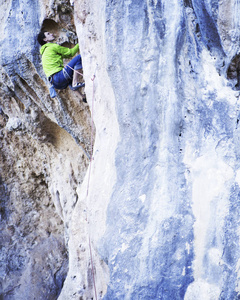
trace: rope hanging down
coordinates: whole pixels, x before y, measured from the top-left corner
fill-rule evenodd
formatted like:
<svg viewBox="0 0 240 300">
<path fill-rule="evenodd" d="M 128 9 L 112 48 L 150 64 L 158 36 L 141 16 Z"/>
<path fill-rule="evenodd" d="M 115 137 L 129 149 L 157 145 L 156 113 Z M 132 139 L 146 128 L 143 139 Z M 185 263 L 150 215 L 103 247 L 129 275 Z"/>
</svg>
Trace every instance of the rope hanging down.
<svg viewBox="0 0 240 300">
<path fill-rule="evenodd" d="M 91 168 L 93 157 L 93 121 L 94 105 L 95 93 L 94 80 L 96 76 L 95 77 L 95 72 L 93 76 L 91 79 L 93 83 L 92 101 L 92 106 L 91 123 L 91 145 L 90 158 L 89 173 L 87 191 L 87 196 L 88 198 L 89 186 L 90 182 Z M 89 235 L 89 245 L 90 255 L 91 261 L 92 273 L 94 288 L 95 296 L 96 300 L 97 300 L 97 295 L 95 279 L 94 272 L 93 260 L 92 253 L 91 243 L 90 234 Z"/>
<path fill-rule="evenodd" d="M 91 79 L 93 83 L 92 101 L 92 105 L 91 122 L 91 143 L 90 156 L 89 171 L 88 176 L 87 191 L 86 198 L 88 197 L 89 191 L 90 179 L 91 173 L 91 169 L 93 158 L 93 121 L 94 109 L 95 91 L 94 80 L 96 76 L 95 77 L 95 72 L 93 76 Z M 97 300 L 97 293 L 95 280 L 94 271 L 93 259 L 92 252 L 91 242 L 89 230 L 88 229 L 89 241 L 89 247 L 91 264 L 92 274 L 93 283 L 94 287 L 95 299 Z M 88 218 L 88 214 L 86 217 L 86 221 L 88 222 L 89 225 Z"/>
<path fill-rule="evenodd" d="M 93 132 L 92 134 L 93 128 L 93 117 L 92 115 L 91 126 L 91 149 L 90 158 L 89 156 L 86 150 L 85 152 L 85 149 L 83 149 L 86 155 L 91 162 L 92 158 L 92 138 Z M 65 66 L 69 68 L 72 70 L 83 77 L 83 73 L 82 73 L 68 65 Z M 93 109 L 93 102 L 92 104 L 92 111 Z M 94 77 L 95 79 L 95 74 L 93 75 Z M 92 77 L 91 80 L 93 80 Z M 93 88 L 94 90 L 94 85 Z"/>
<path fill-rule="evenodd" d="M 87 193 L 86 197 L 88 197 L 90 181 L 91 172 L 91 168 L 93 157 L 93 120 L 94 108 L 95 90 L 94 81 L 96 76 L 95 74 L 97 67 L 97 65 L 93 76 L 91 79 L 93 83 L 92 102 L 91 124 L 91 143 L 90 148 L 91 146 L 90 153 L 90 157 L 89 170 L 87 188 Z M 95 299 L 97 300 L 97 293 L 95 279 L 94 273 L 94 269 L 93 260 L 91 243 L 90 234 L 89 235 L 89 245 L 90 255 L 92 274 L 94 287 Z M 67 65 L 67 67 L 68 67 L 77 73 L 83 76 L 84 75 L 80 72 Z M 88 216 L 87 214 L 86 221 L 88 221 Z"/>
</svg>

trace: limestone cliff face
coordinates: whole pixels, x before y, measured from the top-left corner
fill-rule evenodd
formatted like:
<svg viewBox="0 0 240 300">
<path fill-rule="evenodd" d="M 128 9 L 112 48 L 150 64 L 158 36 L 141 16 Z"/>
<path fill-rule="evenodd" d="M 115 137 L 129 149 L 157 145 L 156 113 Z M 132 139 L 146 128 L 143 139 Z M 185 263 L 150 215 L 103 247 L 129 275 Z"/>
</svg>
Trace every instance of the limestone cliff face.
<svg viewBox="0 0 240 300">
<path fill-rule="evenodd" d="M 55 33 L 59 43 L 75 44 L 77 38 L 73 18 L 73 8 L 68 1 L 51 1 L 51 3 L 34 1 L 4 1 L 1 5 L 1 68 L 0 72 L 1 80 L 0 92 L 1 112 L 0 118 L 1 128 L 1 150 L 0 154 L 1 184 L 1 208 L 0 295 L 5 299 L 57 299 L 68 271 L 68 260 L 69 256 L 68 245 L 71 215 L 79 197 L 76 191 L 83 181 L 89 161 L 88 157 L 90 149 L 90 114 L 88 106 L 82 102 L 80 94 L 68 90 L 60 92 L 56 98 L 50 99 L 47 80 L 43 72 L 36 36 L 41 27 Z"/>
<path fill-rule="evenodd" d="M 236 90 L 240 33 L 239 26 L 240 5 L 238 1 L 192 0 L 121 1 L 87 0 L 69 1 L 65 0 L 14 0 L 1 2 L 0 25 L 1 66 L 0 71 L 0 168 L 1 172 L 0 189 L 1 242 L 0 257 L 0 294 L 3 299 L 194 299 L 237 299 L 240 294 L 239 264 L 240 254 L 239 228 L 240 224 L 239 103 L 239 94 Z M 60 91 L 54 100 L 49 97 L 47 78 L 43 73 L 36 35 L 41 28 L 54 32 L 58 43 L 69 46 L 79 42 L 88 104 L 83 103 L 79 93 L 68 90 Z M 93 143 L 93 160 L 89 160 L 91 153 Z"/>
</svg>

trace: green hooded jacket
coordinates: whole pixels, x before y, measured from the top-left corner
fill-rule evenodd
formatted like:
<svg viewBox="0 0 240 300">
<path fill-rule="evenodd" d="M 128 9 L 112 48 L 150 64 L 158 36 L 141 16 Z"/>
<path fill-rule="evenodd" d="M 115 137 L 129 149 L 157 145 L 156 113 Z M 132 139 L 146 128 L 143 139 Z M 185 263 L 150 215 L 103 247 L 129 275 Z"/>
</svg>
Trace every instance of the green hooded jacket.
<svg viewBox="0 0 240 300">
<path fill-rule="evenodd" d="M 63 58 L 68 58 L 72 57 L 77 53 L 79 49 L 79 45 L 77 44 L 72 48 L 67 48 L 54 43 L 46 43 L 40 48 L 40 52 L 42 56 L 42 61 L 43 69 L 47 77 L 48 77 L 60 71 L 64 68 L 63 62 Z"/>
</svg>

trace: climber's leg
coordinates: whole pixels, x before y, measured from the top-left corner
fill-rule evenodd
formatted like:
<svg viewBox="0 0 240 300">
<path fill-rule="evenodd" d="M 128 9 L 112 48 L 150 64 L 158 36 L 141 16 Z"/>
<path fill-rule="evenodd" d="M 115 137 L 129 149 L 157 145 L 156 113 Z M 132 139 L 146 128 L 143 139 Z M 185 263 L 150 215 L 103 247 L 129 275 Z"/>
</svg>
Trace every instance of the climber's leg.
<svg viewBox="0 0 240 300">
<path fill-rule="evenodd" d="M 72 86 L 73 88 L 79 85 L 81 84 L 79 83 L 83 84 L 80 82 L 82 79 L 82 77 L 77 70 L 74 70 L 73 75 Z"/>
<path fill-rule="evenodd" d="M 69 86 L 72 90 L 76 90 L 84 86 L 85 84 L 81 81 L 83 81 L 82 76 L 77 73 L 78 71 L 77 70 L 81 70 L 82 68 L 81 57 L 82 56 L 78 55 L 72 59 L 64 68 L 64 69 L 57 73 L 53 75 L 53 79 L 52 83 L 56 89 L 64 89 L 68 87 Z M 76 73 L 75 70 L 77 71 Z"/>
<path fill-rule="evenodd" d="M 52 76 L 52 80 L 51 82 L 53 85 L 55 89 L 64 89 L 68 87 L 70 81 L 71 80 L 67 78 L 64 75 L 63 70 L 60 71 Z"/>
<path fill-rule="evenodd" d="M 82 77 L 79 73 L 79 69 L 80 71 L 82 68 L 82 64 L 81 55 L 78 55 L 72 59 L 67 65 L 65 68 L 65 69 L 69 75 L 72 79 L 72 87 L 73 87 L 77 86 L 80 81 L 82 81 Z"/>
</svg>

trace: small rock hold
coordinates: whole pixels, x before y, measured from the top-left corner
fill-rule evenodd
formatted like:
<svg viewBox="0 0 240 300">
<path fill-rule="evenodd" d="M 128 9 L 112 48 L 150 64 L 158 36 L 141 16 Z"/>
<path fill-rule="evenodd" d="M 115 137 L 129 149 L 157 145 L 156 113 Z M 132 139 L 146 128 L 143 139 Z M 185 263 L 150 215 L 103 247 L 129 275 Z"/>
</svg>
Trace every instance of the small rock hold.
<svg viewBox="0 0 240 300">
<path fill-rule="evenodd" d="M 19 118 L 9 118 L 9 119 L 6 125 L 6 129 L 10 131 L 18 130 L 22 130 L 23 129 L 22 122 Z"/>
</svg>

